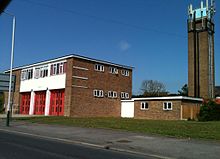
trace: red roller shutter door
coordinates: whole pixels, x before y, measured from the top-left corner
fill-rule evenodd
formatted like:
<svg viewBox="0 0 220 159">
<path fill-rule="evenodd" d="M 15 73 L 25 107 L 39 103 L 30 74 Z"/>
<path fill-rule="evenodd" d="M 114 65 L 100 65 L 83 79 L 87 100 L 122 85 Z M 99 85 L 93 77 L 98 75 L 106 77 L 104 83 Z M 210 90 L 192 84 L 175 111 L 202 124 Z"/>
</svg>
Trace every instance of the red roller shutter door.
<svg viewBox="0 0 220 159">
<path fill-rule="evenodd" d="M 64 114 L 64 90 L 53 90 L 51 91 L 50 104 L 50 115 L 59 116 L 63 116 Z"/>
<path fill-rule="evenodd" d="M 35 92 L 35 96 L 34 109 L 34 114 L 38 115 L 42 115 L 45 114 L 45 107 L 46 95 L 46 91 L 41 91 L 39 92 Z"/>
<path fill-rule="evenodd" d="M 30 104 L 31 93 L 22 93 L 21 96 L 20 113 L 21 114 L 29 114 Z"/>
</svg>

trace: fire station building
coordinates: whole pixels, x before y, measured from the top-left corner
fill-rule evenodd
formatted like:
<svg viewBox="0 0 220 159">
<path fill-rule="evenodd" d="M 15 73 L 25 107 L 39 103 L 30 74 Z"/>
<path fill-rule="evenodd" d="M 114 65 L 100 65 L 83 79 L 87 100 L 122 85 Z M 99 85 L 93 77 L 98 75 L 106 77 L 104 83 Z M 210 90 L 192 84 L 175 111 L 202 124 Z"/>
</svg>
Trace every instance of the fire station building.
<svg viewBox="0 0 220 159">
<path fill-rule="evenodd" d="M 100 116 L 111 117 L 120 117 L 121 113 L 121 99 L 130 99 L 132 92 L 132 67 L 116 64 L 109 62 L 72 54 L 54 59 L 19 67 L 13 69 L 13 72 L 16 76 L 15 92 L 13 94 L 13 113 L 35 115 L 48 115 L 63 116 L 96 117 Z M 7 103 L 7 94 L 5 91 L 5 103 Z"/>
</svg>

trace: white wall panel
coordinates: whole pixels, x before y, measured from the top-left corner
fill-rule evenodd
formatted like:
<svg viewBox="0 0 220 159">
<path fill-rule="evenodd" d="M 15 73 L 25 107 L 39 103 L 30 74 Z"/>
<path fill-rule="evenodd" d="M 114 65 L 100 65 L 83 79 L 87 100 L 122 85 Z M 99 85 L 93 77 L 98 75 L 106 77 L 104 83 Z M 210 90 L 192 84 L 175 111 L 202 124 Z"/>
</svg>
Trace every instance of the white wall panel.
<svg viewBox="0 0 220 159">
<path fill-rule="evenodd" d="M 129 102 L 125 101 L 122 101 L 121 104 L 121 117 L 126 118 L 133 118 L 134 116 L 134 101 Z"/>
<path fill-rule="evenodd" d="M 34 91 L 38 91 L 45 90 L 50 89 L 48 90 L 57 89 L 63 89 L 65 88 L 66 74 L 60 74 L 62 75 L 57 75 L 41 78 L 37 79 L 33 79 L 29 80 L 21 81 L 20 90 L 20 92 L 29 92 L 33 90 Z"/>
<path fill-rule="evenodd" d="M 35 99 L 35 95 L 34 91 L 31 91 L 31 95 L 30 104 L 29 115 L 33 115 L 34 113 L 34 105 Z"/>
</svg>

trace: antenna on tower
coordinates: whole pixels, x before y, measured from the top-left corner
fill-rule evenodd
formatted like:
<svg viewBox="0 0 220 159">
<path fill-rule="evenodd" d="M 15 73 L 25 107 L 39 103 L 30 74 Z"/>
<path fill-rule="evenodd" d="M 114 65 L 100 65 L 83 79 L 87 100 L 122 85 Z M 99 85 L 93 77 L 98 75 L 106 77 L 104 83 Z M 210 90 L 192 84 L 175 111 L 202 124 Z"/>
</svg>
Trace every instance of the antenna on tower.
<svg viewBox="0 0 220 159">
<path fill-rule="evenodd" d="M 191 18 L 193 14 L 193 8 L 191 3 L 188 7 L 188 13 Z"/>
<path fill-rule="evenodd" d="M 203 10 L 203 1 L 201 1 L 201 10 Z"/>
<path fill-rule="evenodd" d="M 204 27 L 203 16 L 203 12 L 204 6 L 203 5 L 203 1 L 201 1 L 201 13 L 202 25 L 202 29 Z"/>
<path fill-rule="evenodd" d="M 193 25 L 192 27 L 193 15 L 193 7 L 191 3 L 188 7 L 188 13 L 190 22 L 191 20 L 190 27 L 191 31 L 192 29 Z"/>
<path fill-rule="evenodd" d="M 211 5 L 209 10 L 208 10 L 210 17 L 210 19 L 212 19 L 216 11 L 215 8 L 215 0 L 211 0 Z"/>
<path fill-rule="evenodd" d="M 215 0 L 212 0 L 211 8 L 213 9 L 213 13 L 217 12 L 216 11 L 216 10 L 215 6 L 216 8 L 215 4 Z"/>
<path fill-rule="evenodd" d="M 209 0 L 206 0 L 206 9 L 208 13 L 209 7 Z"/>
</svg>

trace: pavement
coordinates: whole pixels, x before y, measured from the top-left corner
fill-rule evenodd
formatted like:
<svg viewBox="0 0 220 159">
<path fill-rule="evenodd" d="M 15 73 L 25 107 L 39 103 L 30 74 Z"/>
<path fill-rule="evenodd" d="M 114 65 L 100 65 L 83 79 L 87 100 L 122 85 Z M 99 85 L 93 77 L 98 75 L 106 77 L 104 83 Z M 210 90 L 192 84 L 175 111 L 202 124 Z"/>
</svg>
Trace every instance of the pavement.
<svg viewBox="0 0 220 159">
<path fill-rule="evenodd" d="M 19 133 L 26 135 L 33 136 L 41 138 L 45 138 L 59 141 L 84 145 L 124 152 L 150 156 L 158 158 L 166 158 L 203 159 L 219 159 L 220 153 L 220 141 L 212 141 L 196 140 L 188 138 L 186 139 L 182 139 L 150 135 L 146 135 L 138 133 L 134 133 L 122 131 L 103 129 L 85 128 L 65 126 L 30 123 L 22 121 L 12 121 L 9 128 L 5 126 L 5 119 L 0 118 L 0 131 Z"/>
</svg>

